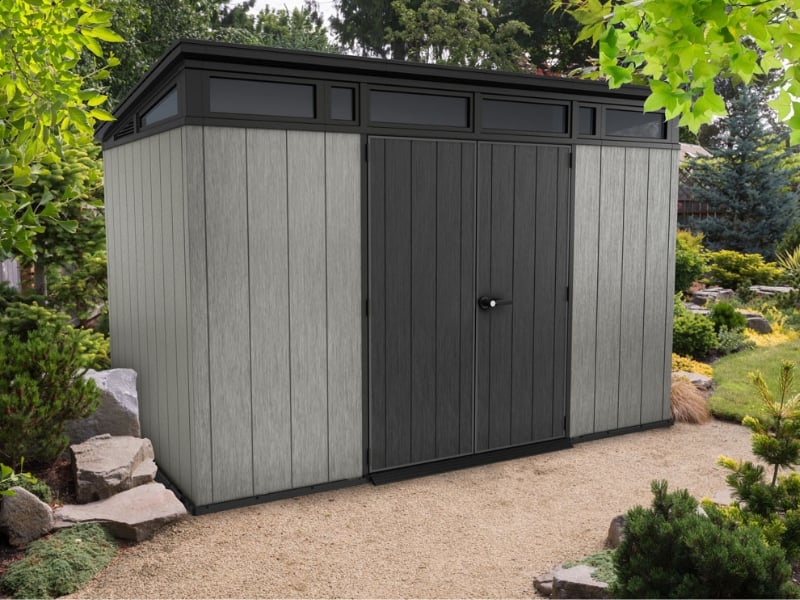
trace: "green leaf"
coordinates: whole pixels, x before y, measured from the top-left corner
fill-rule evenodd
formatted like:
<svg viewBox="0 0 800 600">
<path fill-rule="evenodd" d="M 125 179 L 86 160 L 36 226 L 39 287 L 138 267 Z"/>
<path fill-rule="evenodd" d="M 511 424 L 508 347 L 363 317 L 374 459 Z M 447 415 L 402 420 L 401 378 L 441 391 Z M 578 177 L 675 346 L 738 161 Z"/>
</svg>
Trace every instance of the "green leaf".
<svg viewBox="0 0 800 600">
<path fill-rule="evenodd" d="M 103 56 L 103 52 L 101 47 L 97 41 L 93 38 L 87 35 L 81 35 L 81 40 L 85 47 L 96 56 L 102 58 Z"/>
<path fill-rule="evenodd" d="M 87 105 L 91 107 L 96 107 L 102 104 L 108 100 L 108 96 L 104 95 L 100 95 L 98 94 L 91 97 L 87 99 Z"/>
<path fill-rule="evenodd" d="M 97 108 L 90 110 L 89 115 L 92 117 L 100 121 L 114 121 L 115 117 L 110 113 L 102 109 Z"/>
<path fill-rule="evenodd" d="M 99 39 L 108 42 L 116 43 L 126 41 L 120 36 L 111 30 L 104 27 L 95 27 L 90 29 L 88 28 L 83 30 L 84 35 Z"/>
<path fill-rule="evenodd" d="M 78 222 L 74 220 L 63 220 L 57 222 L 58 226 L 66 232 L 73 234 L 77 231 Z"/>
</svg>

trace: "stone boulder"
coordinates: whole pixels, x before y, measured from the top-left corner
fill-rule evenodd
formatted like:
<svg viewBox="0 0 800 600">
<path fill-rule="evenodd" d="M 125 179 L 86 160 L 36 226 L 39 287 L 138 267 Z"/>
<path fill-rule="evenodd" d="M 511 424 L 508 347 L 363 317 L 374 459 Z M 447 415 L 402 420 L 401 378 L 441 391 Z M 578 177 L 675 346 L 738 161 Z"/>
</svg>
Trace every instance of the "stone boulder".
<svg viewBox="0 0 800 600">
<path fill-rule="evenodd" d="M 150 440 L 128 436 L 113 436 L 105 434 L 90 439 L 81 444 L 71 445 L 72 464 L 76 485 L 76 494 L 79 504 L 104 499 L 123 491 L 154 481 L 157 470 L 154 460 L 154 452 Z"/>
<path fill-rule="evenodd" d="M 570 568 L 559 567 L 553 573 L 551 598 L 609 598 L 608 583 L 598 581 L 593 578 L 594 567 L 583 565 L 578 565 Z"/>
<path fill-rule="evenodd" d="M 777 286 L 755 285 L 749 288 L 751 292 L 753 292 L 758 295 L 767 297 L 782 294 L 789 293 L 795 290 L 795 288 L 787 286 Z"/>
<path fill-rule="evenodd" d="M 22 547 L 50 532 L 54 526 L 54 518 L 52 509 L 33 494 L 21 487 L 13 487 L 14 495 L 0 497 L 0 532 L 6 535 L 10 545 L 16 547 Z"/>
<path fill-rule="evenodd" d="M 671 374 L 673 379 L 680 378 L 684 378 L 688 380 L 700 391 L 707 391 L 713 389 L 713 379 L 707 376 L 701 374 L 683 371 L 675 371 Z"/>
<path fill-rule="evenodd" d="M 160 483 L 149 483 L 117 494 L 109 498 L 87 504 L 65 505 L 55 510 L 56 528 L 68 527 L 74 524 L 92 522 L 104 524 L 116 538 L 132 540 L 138 542 L 149 538 L 164 525 L 187 516 L 186 508 L 176 497 L 173 492 L 167 489 Z"/>
<path fill-rule="evenodd" d="M 747 321 L 746 327 L 762 334 L 767 334 L 773 332 L 770 323 L 761 315 L 757 313 L 753 313 L 742 311 L 740 311 L 745 317 Z"/>
<path fill-rule="evenodd" d="M 626 520 L 624 515 L 618 515 L 611 521 L 606 540 L 606 547 L 612 549 L 617 548 L 622 542 L 624 538 L 624 532 Z"/>
<path fill-rule="evenodd" d="M 101 402 L 95 413 L 84 419 L 75 420 L 67 423 L 66 431 L 71 443 L 80 443 L 101 434 L 109 434 L 117 436 L 130 436 L 137 437 L 141 435 L 136 384 L 137 374 L 133 369 L 114 369 L 102 371 L 96 371 L 89 369 L 83 377 L 93 380 L 101 393 Z"/>
<path fill-rule="evenodd" d="M 710 287 L 692 293 L 692 302 L 699 305 L 704 305 L 709 301 L 714 302 L 731 298 L 734 294 L 734 290 L 718 287 Z"/>
</svg>

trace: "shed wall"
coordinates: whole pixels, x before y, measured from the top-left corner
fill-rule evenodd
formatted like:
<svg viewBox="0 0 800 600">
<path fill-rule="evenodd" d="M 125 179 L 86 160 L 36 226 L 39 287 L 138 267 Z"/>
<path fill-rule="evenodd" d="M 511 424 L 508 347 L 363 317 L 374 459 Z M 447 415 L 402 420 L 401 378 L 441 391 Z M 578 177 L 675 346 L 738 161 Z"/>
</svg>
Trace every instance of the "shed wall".
<svg viewBox="0 0 800 600">
<path fill-rule="evenodd" d="M 570 433 L 572 438 L 663 421 L 671 418 L 669 401 L 674 263 L 674 236 L 677 202 L 677 151 L 657 149 L 587 146 L 577 146 L 575 161 L 574 233 L 572 299 Z"/>
<path fill-rule="evenodd" d="M 113 365 L 137 369 L 142 429 L 153 441 L 159 466 L 197 506 L 359 476 L 363 470 L 361 340 L 361 138 L 354 134 L 188 126 L 106 151 L 106 163 Z"/>
</svg>

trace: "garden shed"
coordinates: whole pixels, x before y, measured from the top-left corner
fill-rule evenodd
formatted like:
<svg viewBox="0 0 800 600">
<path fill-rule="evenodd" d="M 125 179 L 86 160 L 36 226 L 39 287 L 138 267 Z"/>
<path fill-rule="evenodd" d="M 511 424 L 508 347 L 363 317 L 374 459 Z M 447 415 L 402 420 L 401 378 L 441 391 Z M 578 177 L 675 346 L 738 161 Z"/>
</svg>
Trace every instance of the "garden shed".
<svg viewBox="0 0 800 600">
<path fill-rule="evenodd" d="M 154 442 L 159 468 L 197 513 L 371 479 L 377 480 L 543 451 L 592 437 L 669 424 L 673 264 L 678 162 L 677 128 L 659 113 L 643 113 L 644 88 L 613 90 L 594 82 L 204 42 L 179 42 L 166 53 L 115 112 L 117 119 L 97 132 L 104 149 L 113 365 L 137 370 L 142 430 Z"/>
</svg>

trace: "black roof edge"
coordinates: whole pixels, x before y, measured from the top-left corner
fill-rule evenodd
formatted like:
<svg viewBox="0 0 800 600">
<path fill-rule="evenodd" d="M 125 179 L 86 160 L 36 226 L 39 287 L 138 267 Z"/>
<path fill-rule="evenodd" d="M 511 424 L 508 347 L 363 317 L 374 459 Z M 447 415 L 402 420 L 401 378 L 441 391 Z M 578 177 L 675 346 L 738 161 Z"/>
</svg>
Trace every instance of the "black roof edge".
<svg viewBox="0 0 800 600">
<path fill-rule="evenodd" d="M 444 83 L 469 84 L 478 80 L 483 85 L 543 91 L 571 92 L 618 99 L 643 101 L 650 92 L 646 86 L 628 85 L 611 91 L 604 82 L 464 67 L 410 62 L 397 60 L 248 45 L 221 42 L 182 39 L 177 41 L 161 56 L 112 112 L 118 121 L 104 122 L 95 132 L 95 139 L 102 142 L 141 96 L 160 80 L 165 73 L 183 61 L 200 60 L 228 63 L 258 65 L 306 70 L 344 72 L 366 76 L 388 76 Z"/>
</svg>

